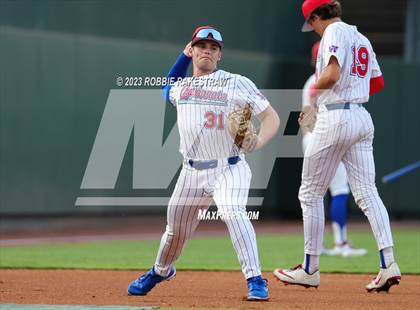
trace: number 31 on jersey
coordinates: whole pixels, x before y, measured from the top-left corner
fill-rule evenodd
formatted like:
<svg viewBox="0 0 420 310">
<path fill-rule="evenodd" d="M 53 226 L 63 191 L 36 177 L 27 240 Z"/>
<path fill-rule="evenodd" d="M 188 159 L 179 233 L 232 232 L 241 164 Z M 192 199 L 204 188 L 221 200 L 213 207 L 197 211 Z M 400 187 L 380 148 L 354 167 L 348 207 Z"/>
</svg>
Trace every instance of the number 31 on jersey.
<svg viewBox="0 0 420 310">
<path fill-rule="evenodd" d="M 204 127 L 207 129 L 211 129 L 215 128 L 220 129 L 224 129 L 224 112 L 216 113 L 212 111 L 207 111 L 204 116 L 205 120 Z"/>
</svg>

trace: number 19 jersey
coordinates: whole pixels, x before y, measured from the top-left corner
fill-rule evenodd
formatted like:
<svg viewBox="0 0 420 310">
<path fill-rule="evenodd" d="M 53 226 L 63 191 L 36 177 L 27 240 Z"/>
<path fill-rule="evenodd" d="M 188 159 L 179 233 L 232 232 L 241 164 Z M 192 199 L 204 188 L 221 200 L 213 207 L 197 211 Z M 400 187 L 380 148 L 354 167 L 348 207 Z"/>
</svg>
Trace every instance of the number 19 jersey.
<svg viewBox="0 0 420 310">
<path fill-rule="evenodd" d="M 370 78 L 378 77 L 382 75 L 381 71 L 371 44 L 367 38 L 358 31 L 356 26 L 349 25 L 340 21 L 331 24 L 326 28 L 321 41 L 317 58 L 316 69 L 316 75 L 317 79 L 322 72 L 327 66 L 330 60 L 330 57 L 335 56 L 340 66 L 340 80 L 329 90 L 321 93 L 317 101 L 318 105 L 323 104 L 342 103 L 346 102 L 355 103 L 364 103 L 369 100 Z"/>
</svg>

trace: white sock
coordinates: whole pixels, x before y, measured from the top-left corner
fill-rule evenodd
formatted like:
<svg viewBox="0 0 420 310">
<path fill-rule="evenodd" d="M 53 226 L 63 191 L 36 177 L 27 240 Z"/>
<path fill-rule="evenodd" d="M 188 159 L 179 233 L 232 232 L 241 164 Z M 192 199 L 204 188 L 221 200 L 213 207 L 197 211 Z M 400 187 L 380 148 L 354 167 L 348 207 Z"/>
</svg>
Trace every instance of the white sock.
<svg viewBox="0 0 420 310">
<path fill-rule="evenodd" d="M 319 255 L 313 255 L 305 254 L 304 260 L 303 267 L 308 274 L 312 274 L 318 270 L 319 268 Z"/>
<path fill-rule="evenodd" d="M 334 240 L 334 244 L 337 245 L 343 245 L 347 240 L 347 235 L 346 226 L 340 227 L 340 225 L 336 222 L 332 222 L 331 227 L 332 225 L 332 229 Z"/>
<path fill-rule="evenodd" d="M 393 247 L 388 247 L 381 250 L 380 251 L 381 268 L 388 268 L 390 264 L 394 262 L 395 261 L 393 251 Z"/>
</svg>

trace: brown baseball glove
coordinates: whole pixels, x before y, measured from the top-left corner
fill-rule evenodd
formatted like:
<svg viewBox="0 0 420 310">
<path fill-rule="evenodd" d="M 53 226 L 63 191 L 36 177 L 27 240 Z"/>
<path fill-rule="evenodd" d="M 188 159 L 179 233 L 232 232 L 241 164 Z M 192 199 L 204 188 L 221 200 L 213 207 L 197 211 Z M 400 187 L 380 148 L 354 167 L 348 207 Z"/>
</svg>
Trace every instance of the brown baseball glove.
<svg viewBox="0 0 420 310">
<path fill-rule="evenodd" d="M 249 104 L 243 108 L 233 111 L 229 113 L 227 122 L 228 124 L 228 129 L 230 134 L 234 140 L 234 143 L 240 148 L 247 152 L 252 152 L 255 148 L 258 141 L 258 138 L 256 134 L 251 120 L 252 112 L 250 105 Z"/>
</svg>

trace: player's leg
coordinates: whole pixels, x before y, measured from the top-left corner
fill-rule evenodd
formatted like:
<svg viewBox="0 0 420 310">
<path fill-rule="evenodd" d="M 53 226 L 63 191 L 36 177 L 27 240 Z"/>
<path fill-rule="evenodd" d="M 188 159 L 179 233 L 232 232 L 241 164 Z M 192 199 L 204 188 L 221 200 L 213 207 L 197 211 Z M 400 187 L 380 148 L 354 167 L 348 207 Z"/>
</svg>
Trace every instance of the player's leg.
<svg viewBox="0 0 420 310">
<path fill-rule="evenodd" d="M 174 263 L 178 258 L 186 242 L 191 238 L 199 223 L 199 219 L 198 214 L 200 210 L 207 210 L 212 199 L 204 190 L 203 179 L 207 177 L 202 170 L 188 169 L 182 169 L 173 193 L 169 202 L 167 212 L 167 222 L 166 229 L 161 239 L 160 245 L 157 256 L 154 268 L 158 274 L 165 276 L 169 273 Z"/>
<path fill-rule="evenodd" d="M 211 198 L 204 191 L 202 186 L 204 173 L 193 169 L 189 169 L 183 168 L 177 181 L 175 188 L 168 205 L 167 216 L 167 224 L 165 232 L 162 237 L 155 264 L 148 272 L 131 283 L 128 288 L 128 293 L 132 295 L 146 295 L 157 283 L 170 279 L 175 276 L 176 272 L 173 264 L 179 256 L 186 242 L 192 235 L 199 223 L 198 213 L 200 209 L 206 210 L 211 202 Z"/>
<path fill-rule="evenodd" d="M 323 255 L 348 257 L 355 256 L 362 256 L 367 254 L 367 250 L 362 248 L 356 248 L 348 241 L 347 236 L 346 221 L 347 223 L 347 212 L 349 195 L 350 191 L 347 179 L 347 174 L 344 166 L 342 162 L 340 162 L 335 175 L 331 182 L 329 188 L 331 196 L 330 203 L 330 211 L 331 223 L 334 240 L 334 247 L 330 249 L 323 248 Z"/>
<path fill-rule="evenodd" d="M 231 239 L 239 260 L 245 278 L 261 275 L 255 231 L 250 221 L 247 217 L 246 210 L 246 205 L 248 198 L 248 194 L 251 177 L 250 169 L 247 163 L 243 159 L 235 165 L 224 167 L 215 189 L 213 197 L 219 212 L 222 215 L 222 220 L 226 223 Z M 225 214 L 229 216 L 223 217 Z"/>
<path fill-rule="evenodd" d="M 309 132 L 304 135 L 302 142 L 303 153 L 305 154 L 307 149 L 309 148 L 307 147 L 315 141 L 313 141 L 314 137 L 314 133 L 310 132 Z M 322 244 L 321 249 L 321 250 L 323 254 L 324 249 Z M 322 218 L 324 218 L 324 215 L 322 215 Z M 324 225 L 326 224 L 322 224 L 320 225 Z M 313 146 L 310 147 L 313 148 Z M 305 167 L 305 164 L 304 165 Z"/>
<path fill-rule="evenodd" d="M 214 200 L 222 217 L 222 219 L 226 224 L 244 276 L 247 280 L 249 292 L 248 297 L 249 300 L 268 300 L 268 291 L 266 281 L 262 278 L 255 231 L 250 220 L 247 215 L 246 208 L 250 183 L 252 174 L 248 165 L 244 160 L 242 160 L 235 165 L 224 167 L 220 174 L 219 178 L 214 191 Z"/>
<path fill-rule="evenodd" d="M 311 140 L 305 153 L 302 172 L 302 180 L 299 192 L 299 199 L 301 203 L 304 224 L 305 250 L 304 269 L 309 273 L 315 272 L 318 268 L 318 261 L 322 248 L 324 232 L 324 225 L 325 221 L 323 199 L 328 187 L 336 173 L 341 157 L 345 150 L 345 146 L 339 139 L 340 135 L 343 130 L 342 126 L 332 126 L 325 131 L 321 132 L 314 132 Z"/>
<path fill-rule="evenodd" d="M 337 168 L 337 170 L 333 178 L 329 187 L 330 193 L 331 194 L 330 211 L 334 241 L 335 245 L 341 245 L 347 241 L 346 220 L 347 222 L 347 209 L 350 190 L 347 181 L 347 176 L 345 168 L 342 162 L 340 162 Z"/>
<path fill-rule="evenodd" d="M 331 249 L 325 248 L 322 249 L 322 254 L 332 256 L 341 255 L 342 246 L 347 241 L 346 232 L 347 204 L 350 190 L 347 181 L 347 175 L 344 166 L 340 161 L 340 163 L 329 187 L 331 195 L 330 208 L 330 214 L 335 247 Z M 309 132 L 304 134 L 302 141 L 302 148 L 304 153 L 312 137 L 313 133 Z"/>
<path fill-rule="evenodd" d="M 358 113 L 362 119 L 360 122 L 363 126 L 363 138 L 353 145 L 342 158 L 347 170 L 351 189 L 356 202 L 367 217 L 371 226 L 379 251 L 381 271 L 376 280 L 369 284 L 367 288 L 369 291 L 378 290 L 388 290 L 390 286 L 399 282 L 401 275 L 393 255 L 393 242 L 388 213 L 378 193 L 375 183 L 375 166 L 372 146 L 374 134 L 373 124 L 369 113 L 364 109 Z"/>
<path fill-rule="evenodd" d="M 325 219 L 324 214 L 323 198 L 347 147 L 348 139 L 341 139 L 341 137 L 346 135 L 350 136 L 346 121 L 342 121 L 342 115 L 341 111 L 320 113 L 310 141 L 305 152 L 303 164 L 301 185 L 299 191 L 299 198 L 301 205 L 303 217 L 305 246 L 305 255 L 303 264 L 288 270 L 276 269 L 273 274 L 280 280 L 286 283 L 308 286 L 318 286 L 320 281 L 318 269 L 319 263 L 319 255 L 321 254 L 323 241 Z"/>
</svg>

